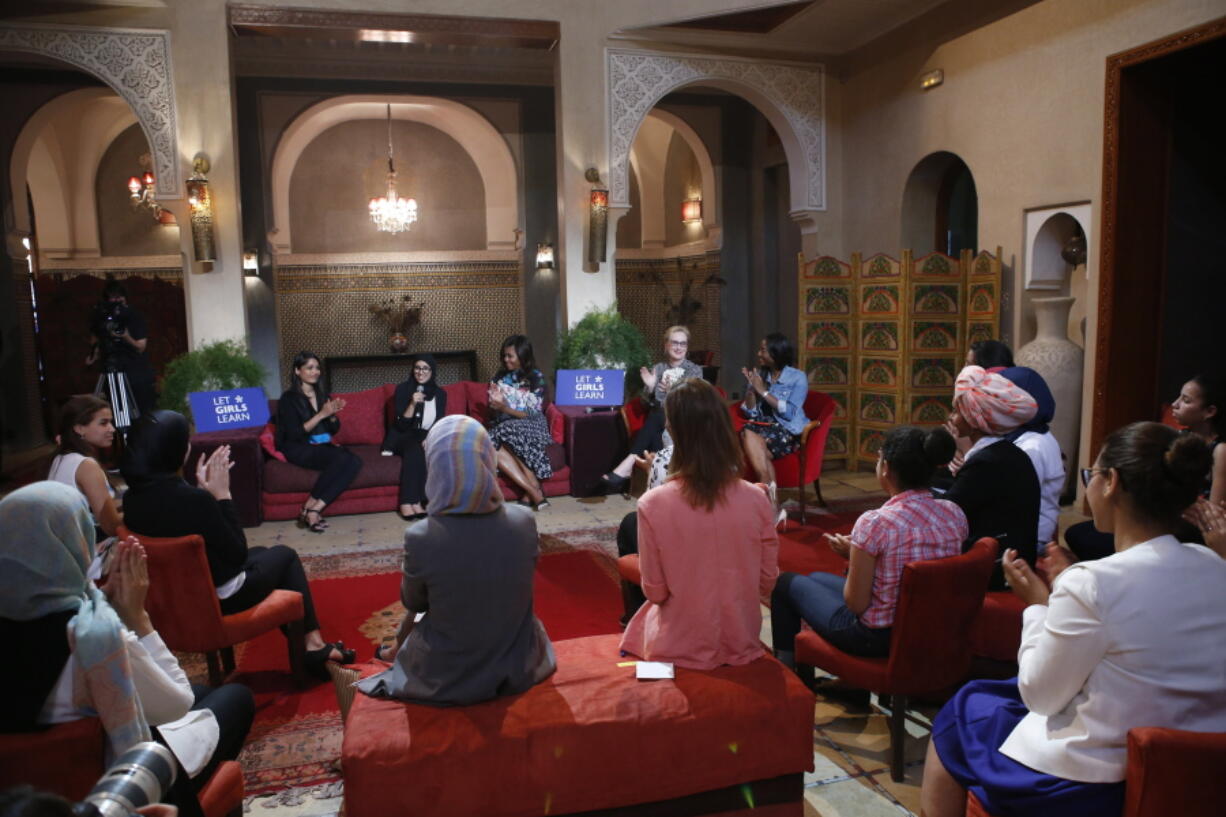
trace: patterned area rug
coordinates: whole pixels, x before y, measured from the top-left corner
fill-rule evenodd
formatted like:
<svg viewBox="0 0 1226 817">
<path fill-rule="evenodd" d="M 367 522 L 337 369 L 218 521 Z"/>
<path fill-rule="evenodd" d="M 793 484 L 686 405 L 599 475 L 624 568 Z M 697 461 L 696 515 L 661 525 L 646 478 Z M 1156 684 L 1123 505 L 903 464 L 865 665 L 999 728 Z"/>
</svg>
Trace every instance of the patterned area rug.
<svg viewBox="0 0 1226 817">
<path fill-rule="evenodd" d="M 339 760 L 343 730 L 334 688 L 329 682 L 298 690 L 288 674 L 288 660 L 284 639 L 275 631 L 236 648 L 238 674 L 233 680 L 249 685 L 256 696 L 257 716 L 240 760 L 244 770 L 248 807 L 298 806 L 309 796 L 321 800 L 341 795 Z M 376 644 L 390 641 L 405 611 L 399 600 L 400 549 L 343 555 L 304 558 L 325 638 L 340 638 L 358 651 L 359 660 L 368 660 Z M 588 531 L 571 545 L 566 535 L 550 537 L 538 566 L 535 590 L 536 612 L 553 640 L 616 632 L 621 606 L 615 571 L 602 543 L 612 542 L 613 532 Z"/>
</svg>

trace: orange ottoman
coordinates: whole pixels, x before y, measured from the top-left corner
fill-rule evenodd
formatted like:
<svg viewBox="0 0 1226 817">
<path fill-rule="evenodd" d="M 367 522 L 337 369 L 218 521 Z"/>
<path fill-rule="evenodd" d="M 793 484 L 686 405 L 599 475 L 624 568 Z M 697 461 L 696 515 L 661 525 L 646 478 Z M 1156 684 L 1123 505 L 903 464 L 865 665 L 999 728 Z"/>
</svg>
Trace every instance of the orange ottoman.
<svg viewBox="0 0 1226 817">
<path fill-rule="evenodd" d="M 416 817 L 461 817 L 497 813 L 502 817 L 563 815 L 609 808 L 633 815 L 636 805 L 684 798 L 690 814 L 728 812 L 749 807 L 767 808 L 756 813 L 801 815 L 802 773 L 813 768 L 813 696 L 795 676 L 770 656 L 743 666 L 700 672 L 678 668 L 674 680 L 640 682 L 619 652 L 620 636 L 613 634 L 556 642 L 558 670 L 552 677 L 522 694 L 466 707 L 442 708 L 356 696 L 345 725 L 342 755 L 346 817 L 382 817 L 389 814 L 412 814 Z M 383 667 L 371 663 L 364 671 L 368 676 Z"/>
</svg>

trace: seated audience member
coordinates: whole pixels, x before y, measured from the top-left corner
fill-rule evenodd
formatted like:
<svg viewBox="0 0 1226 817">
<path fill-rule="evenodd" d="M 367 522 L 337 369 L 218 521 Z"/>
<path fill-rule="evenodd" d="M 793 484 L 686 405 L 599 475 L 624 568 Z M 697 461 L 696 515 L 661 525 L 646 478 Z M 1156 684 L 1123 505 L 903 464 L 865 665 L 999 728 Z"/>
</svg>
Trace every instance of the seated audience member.
<svg viewBox="0 0 1226 817">
<path fill-rule="evenodd" d="M 1045 817 L 1118 817 L 1123 809 L 1128 730 L 1137 727 L 1167 727 L 1206 732 L 1226 732 L 1226 686 L 1222 682 L 1226 656 L 1226 593 L 1226 562 L 1201 545 L 1181 543 L 1173 534 L 1182 511 L 1196 499 L 1211 457 L 1203 440 L 1156 423 L 1134 423 L 1109 435 L 1089 475 L 1086 494 L 1097 528 L 1113 534 L 1117 553 L 1097 561 L 1073 564 L 1064 548 L 1050 547 L 1040 566 L 1047 582 L 1012 550 L 1005 554 L 1006 571 L 1013 590 L 1026 604 L 1016 680 L 974 681 L 963 687 L 936 716 L 925 765 L 921 802 L 928 817 L 962 817 L 968 788 L 990 814 Z"/>
<path fill-rule="evenodd" d="M 1015 367 L 1012 352 L 1008 345 L 998 340 L 990 339 L 973 342 L 969 347 L 965 362 L 966 366 L 977 366 L 997 373 L 1002 369 Z"/>
<path fill-rule="evenodd" d="M 1049 424 L 1055 416 L 1055 401 L 1045 381 L 1040 374 L 1026 367 L 1009 367 L 999 373 L 1034 398 L 1038 407 L 1036 416 L 1005 436 L 1006 440 L 1012 442 L 1030 457 L 1040 484 L 1039 524 L 1036 541 L 1039 546 L 1056 540 L 1060 501 L 1066 478 L 1065 466 L 1059 443 L 1050 430 Z"/>
<path fill-rule="evenodd" d="M 1209 444 L 1212 452 L 1211 462 L 1201 494 L 1205 498 L 1219 504 L 1226 503 L 1226 445 L 1222 445 L 1226 424 L 1226 378 L 1215 375 L 1198 374 L 1184 384 L 1171 407 L 1174 421 Z M 1097 529 L 1090 520 L 1070 526 L 1065 533 L 1066 544 L 1079 560 L 1086 561 L 1102 558 L 1115 552 L 1111 534 Z M 1180 532 L 1184 537 L 1195 538 L 1197 530 L 1186 529 Z"/>
<path fill-rule="evenodd" d="M 357 455 L 331 441 L 339 431 L 341 422 L 337 415 L 345 407 L 345 400 L 324 393 L 319 384 L 321 373 L 319 357 L 310 352 L 301 350 L 292 361 L 291 386 L 279 398 L 276 425 L 276 447 L 289 462 L 304 468 L 321 472 L 301 510 L 298 519 L 299 526 L 321 534 L 327 527 L 321 512 L 346 489 L 361 470 L 361 460 Z"/>
<path fill-rule="evenodd" d="M 826 534 L 833 550 L 850 559 L 846 578 L 818 571 L 807 576 L 789 572 L 781 573 L 773 591 L 771 607 L 772 640 L 777 658 L 789 666 L 794 666 L 794 640 L 804 620 L 813 630 L 843 652 L 865 656 L 887 656 L 903 568 L 907 563 L 958 555 L 969 530 L 962 508 L 947 500 L 934 498 L 929 488 L 935 469 L 948 463 L 954 451 L 954 440 L 943 427 L 925 431 L 907 425 L 889 431 L 881 447 L 876 467 L 878 482 L 891 498 L 878 510 L 864 512 L 856 522 L 851 535 Z"/>
<path fill-rule="evenodd" d="M 56 443 L 56 454 L 51 463 L 47 479 L 73 487 L 86 498 L 96 527 L 106 536 L 114 536 L 122 519 L 115 503 L 115 493 L 97 459 L 100 452 L 111 447 L 115 432 L 111 408 L 106 401 L 93 395 L 78 395 L 68 400 L 61 410 Z"/>
<path fill-rule="evenodd" d="M 482 424 L 466 416 L 454 415 L 438 420 L 426 438 L 428 517 L 407 528 L 401 598 L 408 612 L 398 634 L 390 669 L 361 681 L 357 687 L 368 695 L 440 705 L 463 705 L 522 692 L 551 675 L 557 666 L 551 642 L 533 611 L 534 572 L 539 552 L 535 518 L 523 505 L 505 505 L 497 479 L 495 451 Z M 414 626 L 415 613 L 426 614 Z"/>
<path fill-rule="evenodd" d="M 546 449 L 552 441 L 545 413 L 546 385 L 544 375 L 536 368 L 531 341 L 524 335 L 514 335 L 505 339 L 501 351 L 502 368 L 495 374 L 489 385 L 489 400 L 490 418 L 488 432 L 496 453 L 498 468 L 525 493 L 525 502 L 537 511 L 549 507 L 539 482 L 552 476 L 552 468 Z"/>
<path fill-rule="evenodd" d="M 385 453 L 393 453 L 402 457 L 399 500 L 399 512 L 402 517 L 411 520 L 424 518 L 426 467 L 423 444 L 429 429 L 446 414 L 446 392 L 436 383 L 436 362 L 431 354 L 419 354 L 410 359 L 412 378 L 396 386 L 394 397 L 394 420 L 385 437 L 382 448 Z"/>
<path fill-rule="evenodd" d="M 963 368 L 955 383 L 954 409 L 949 420 L 959 435 L 971 440 L 971 446 L 964 456 L 964 462 L 942 497 L 959 504 L 967 517 L 969 533 L 965 543 L 967 549 L 984 536 L 996 537 L 1002 549 L 1012 547 L 1032 565 L 1036 557 L 1036 536 L 1039 520 L 1040 488 L 1035 469 L 1029 457 L 1004 436 L 1030 420 L 1037 412 L 1037 403 L 1031 396 L 1000 375 L 988 372 L 976 365 Z M 1004 587 L 999 565 L 994 572 L 991 586 L 996 590 Z"/>
<path fill-rule="evenodd" d="M 229 479 L 229 446 L 220 446 L 207 458 L 201 454 L 194 473 L 198 487 L 189 486 L 179 474 L 190 453 L 190 432 L 186 419 L 176 412 L 160 410 L 139 419 L 131 430 L 121 470 L 130 487 L 125 496 L 125 525 L 135 533 L 153 537 L 179 537 L 198 533 L 204 540 L 206 555 L 222 613 L 228 615 L 254 607 L 276 589 L 292 590 L 303 595 L 306 668 L 318 677 L 327 680 L 326 660 L 351 663 L 356 655 L 340 642 L 328 643 L 322 639 L 307 578 L 296 551 L 284 545 L 249 548 L 231 499 Z"/>
<path fill-rule="evenodd" d="M 668 477 L 668 468 L 674 450 L 671 437 L 666 430 L 662 435 L 662 448 L 654 454 L 647 452 L 645 456 L 635 458 L 635 465 L 648 471 L 646 491 L 661 485 Z M 619 526 L 616 538 L 619 557 L 638 553 L 638 530 L 637 511 L 631 511 L 624 516 Z M 624 628 L 640 607 L 647 601 L 640 587 L 623 579 L 621 583 L 624 609 L 624 614 L 619 623 Z"/>
<path fill-rule="evenodd" d="M 794 452 L 800 446 L 800 435 L 808 421 L 804 413 L 804 404 L 808 394 L 808 380 L 805 374 L 791 365 L 795 358 L 793 345 L 782 333 L 770 333 L 761 342 L 757 353 L 759 369 L 741 369 L 746 381 L 746 394 L 741 406 L 742 414 L 749 419 L 741 431 L 741 442 L 745 455 L 759 482 L 766 484 L 772 501 L 776 501 L 776 480 L 772 461 Z"/>
<path fill-rule="evenodd" d="M 237 758 L 254 716 L 254 699 L 248 688 L 232 683 L 216 689 L 192 684 L 154 629 L 144 607 L 149 582 L 145 552 L 134 539 L 122 540 L 110 548 L 100 588 L 85 576 L 95 551 L 94 527 L 83 498 L 75 491 L 55 482 L 39 482 L 20 489 L 0 500 L 0 528 L 6 532 L 0 544 L 0 631 L 10 664 L 10 677 L 0 701 L 0 732 L 22 732 L 88 717 L 100 717 L 107 739 L 107 763 L 139 741 L 157 738 L 171 749 L 185 772 L 169 800 L 183 805 L 206 781 L 220 762 Z"/>
<path fill-rule="evenodd" d="M 760 489 L 740 479 L 741 455 L 726 406 L 713 386 L 700 379 L 690 379 L 673 388 L 665 404 L 667 429 L 675 442 L 667 481 L 640 497 L 637 520 L 642 589 L 649 601 L 630 619 L 620 645 L 624 651 L 646 660 L 671 662 L 683 668 L 702 669 L 749 663 L 764 654 L 759 636 L 761 627 L 760 596 L 770 592 L 778 574 L 777 560 L 778 542 L 771 503 Z"/>
<path fill-rule="evenodd" d="M 645 367 L 640 368 L 640 376 L 644 384 L 643 400 L 650 408 L 643 425 L 631 441 L 629 455 L 611 472 L 602 476 L 606 491 L 621 491 L 627 488 L 636 459 L 647 452 L 657 452 L 664 446 L 663 439 L 665 425 L 664 402 L 670 388 L 687 379 L 702 377 L 702 368 L 687 359 L 690 332 L 685 326 L 671 326 L 664 334 L 664 346 L 665 360 L 655 364 L 650 371 Z"/>
</svg>

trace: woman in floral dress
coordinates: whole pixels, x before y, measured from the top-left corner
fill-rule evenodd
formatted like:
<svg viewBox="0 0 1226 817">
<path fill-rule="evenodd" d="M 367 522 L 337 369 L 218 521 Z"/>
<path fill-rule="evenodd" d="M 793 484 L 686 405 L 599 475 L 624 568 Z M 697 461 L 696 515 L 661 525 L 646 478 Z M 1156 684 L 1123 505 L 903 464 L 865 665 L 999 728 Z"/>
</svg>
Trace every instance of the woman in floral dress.
<svg viewBox="0 0 1226 817">
<path fill-rule="evenodd" d="M 496 449 L 498 469 L 525 493 L 524 503 L 538 510 L 548 506 L 539 481 L 553 475 L 546 449 L 552 440 L 545 415 L 545 378 L 535 366 L 532 344 L 525 335 L 512 335 L 503 342 L 501 356 L 503 365 L 489 383 L 489 404 L 490 410 L 489 435 Z"/>
</svg>

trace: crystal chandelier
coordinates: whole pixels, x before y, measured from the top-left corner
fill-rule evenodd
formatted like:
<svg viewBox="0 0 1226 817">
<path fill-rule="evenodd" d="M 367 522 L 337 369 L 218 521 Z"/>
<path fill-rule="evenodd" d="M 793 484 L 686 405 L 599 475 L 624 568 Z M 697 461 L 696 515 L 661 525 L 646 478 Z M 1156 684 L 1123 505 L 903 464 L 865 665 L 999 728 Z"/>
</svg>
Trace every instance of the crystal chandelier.
<svg viewBox="0 0 1226 817">
<path fill-rule="evenodd" d="M 385 196 L 371 199 L 369 204 L 370 214 L 373 222 L 378 230 L 395 234 L 410 229 L 412 224 L 417 220 L 417 204 L 414 198 L 405 199 L 398 196 L 395 186 L 396 173 L 393 162 L 392 131 L 390 103 L 387 107 L 388 137 L 388 160 L 387 191 Z"/>
</svg>

